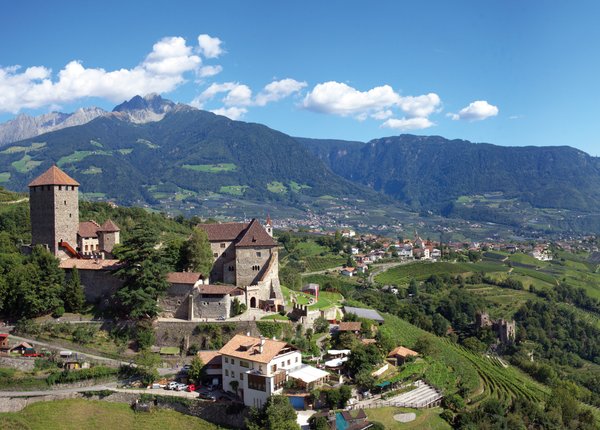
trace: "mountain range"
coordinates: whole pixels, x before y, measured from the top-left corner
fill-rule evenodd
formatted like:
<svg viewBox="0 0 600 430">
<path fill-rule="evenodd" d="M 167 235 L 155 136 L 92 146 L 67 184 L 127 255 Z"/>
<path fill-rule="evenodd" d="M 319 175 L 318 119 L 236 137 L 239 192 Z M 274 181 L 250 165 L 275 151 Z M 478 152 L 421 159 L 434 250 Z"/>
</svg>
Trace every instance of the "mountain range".
<svg viewBox="0 0 600 430">
<path fill-rule="evenodd" d="M 429 136 L 400 135 L 363 142 L 292 137 L 263 125 L 236 121 L 182 104 L 176 104 L 157 95 L 137 96 L 107 112 L 94 108 L 84 109 L 71 114 L 49 114 L 39 117 L 20 116 L 0 126 L 0 135 L 7 141 L 20 137 L 0 150 L 0 184 L 23 192 L 30 180 L 54 163 L 75 177 L 88 195 L 114 200 L 121 203 L 157 205 L 159 201 L 170 198 L 178 202 L 201 202 L 214 196 L 295 207 L 305 207 L 317 198 L 359 199 L 366 202 L 393 204 L 413 210 L 471 219 L 504 223 L 519 223 L 518 211 L 529 208 L 557 211 L 574 211 L 588 217 L 600 213 L 600 159 L 570 147 L 509 147 Z M 599 223 L 586 224 L 586 228 L 600 228 Z"/>
</svg>

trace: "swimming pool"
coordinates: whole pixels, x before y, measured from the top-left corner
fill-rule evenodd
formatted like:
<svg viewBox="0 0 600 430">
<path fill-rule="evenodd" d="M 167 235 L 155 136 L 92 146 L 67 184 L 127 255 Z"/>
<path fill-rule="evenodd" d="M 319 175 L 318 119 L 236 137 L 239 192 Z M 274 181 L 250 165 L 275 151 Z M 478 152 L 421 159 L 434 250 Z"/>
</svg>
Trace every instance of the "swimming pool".
<svg viewBox="0 0 600 430">
<path fill-rule="evenodd" d="M 346 430 L 348 427 L 349 426 L 347 422 L 344 418 L 342 414 L 339 412 L 337 412 L 336 415 L 336 430 Z"/>
</svg>

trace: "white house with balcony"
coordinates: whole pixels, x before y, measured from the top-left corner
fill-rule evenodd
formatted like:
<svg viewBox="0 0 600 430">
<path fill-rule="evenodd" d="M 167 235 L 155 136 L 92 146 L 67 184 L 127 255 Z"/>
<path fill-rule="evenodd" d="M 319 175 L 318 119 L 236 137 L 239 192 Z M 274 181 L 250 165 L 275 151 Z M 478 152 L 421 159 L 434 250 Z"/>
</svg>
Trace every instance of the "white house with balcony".
<svg viewBox="0 0 600 430">
<path fill-rule="evenodd" d="M 271 395 L 280 394 L 287 379 L 287 375 L 291 370 L 302 366 L 300 351 L 295 347 L 285 342 L 236 334 L 219 352 L 222 357 L 222 370 L 223 390 L 236 391 L 233 386 L 237 385 L 237 393 L 243 400 L 245 405 L 259 408 L 263 406 Z"/>
</svg>

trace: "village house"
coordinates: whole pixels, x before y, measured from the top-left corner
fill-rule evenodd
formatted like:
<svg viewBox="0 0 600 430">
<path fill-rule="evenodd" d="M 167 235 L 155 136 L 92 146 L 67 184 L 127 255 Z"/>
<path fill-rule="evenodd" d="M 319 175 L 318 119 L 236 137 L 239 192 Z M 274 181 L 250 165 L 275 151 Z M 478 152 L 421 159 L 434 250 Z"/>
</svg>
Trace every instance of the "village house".
<svg viewBox="0 0 600 430">
<path fill-rule="evenodd" d="M 340 322 L 337 331 L 342 332 L 350 332 L 356 335 L 360 335 L 361 329 L 361 322 L 359 321 L 350 321 L 346 322 Z"/>
<path fill-rule="evenodd" d="M 354 276 L 354 275 L 356 271 L 354 267 L 344 267 L 340 272 L 341 275 L 344 276 L 350 277 Z"/>
<path fill-rule="evenodd" d="M 315 387 L 326 382 L 329 374 L 313 367 L 302 364 L 301 353 L 296 347 L 285 342 L 270 339 L 247 336 L 237 334 L 218 352 L 222 357 L 222 372 L 223 389 L 235 392 L 243 401 L 245 405 L 259 408 L 263 406 L 271 395 L 282 393 L 285 382 L 290 378 L 296 379 L 300 383 L 306 386 Z"/>
<path fill-rule="evenodd" d="M 400 346 L 398 346 L 391 351 L 387 356 L 387 361 L 397 366 L 404 364 L 409 357 L 417 357 L 419 354 L 416 352 L 407 348 Z"/>
<path fill-rule="evenodd" d="M 222 384 L 222 375 L 223 373 L 222 358 L 221 354 L 217 351 L 198 351 L 197 355 L 201 360 L 204 365 L 203 369 L 204 375 L 204 379 L 209 381 L 214 386 Z"/>
</svg>

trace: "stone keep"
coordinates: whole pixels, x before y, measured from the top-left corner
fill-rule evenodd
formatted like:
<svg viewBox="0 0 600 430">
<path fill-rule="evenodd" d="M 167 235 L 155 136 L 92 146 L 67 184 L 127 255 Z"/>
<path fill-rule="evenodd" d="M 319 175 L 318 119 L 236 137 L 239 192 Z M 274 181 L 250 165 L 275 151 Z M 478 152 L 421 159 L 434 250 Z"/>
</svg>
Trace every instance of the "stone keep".
<svg viewBox="0 0 600 430">
<path fill-rule="evenodd" d="M 78 189 L 80 184 L 56 166 L 52 167 L 35 179 L 29 184 L 31 225 L 32 233 L 32 245 L 44 245 L 56 256 L 60 256 L 65 253 L 59 247 L 59 242 L 65 242 L 75 250 L 77 243 L 77 239 L 79 215 L 78 198 Z"/>
</svg>

